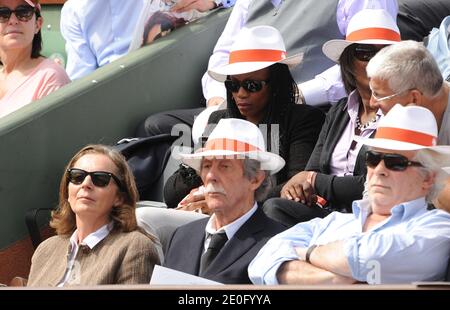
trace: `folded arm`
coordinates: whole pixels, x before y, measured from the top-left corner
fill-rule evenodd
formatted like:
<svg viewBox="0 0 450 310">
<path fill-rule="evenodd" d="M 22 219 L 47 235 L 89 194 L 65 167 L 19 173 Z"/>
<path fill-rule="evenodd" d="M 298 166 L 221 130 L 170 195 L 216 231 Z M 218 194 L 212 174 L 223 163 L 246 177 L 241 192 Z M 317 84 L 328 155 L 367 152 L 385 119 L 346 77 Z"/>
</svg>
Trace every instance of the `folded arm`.
<svg viewBox="0 0 450 310">
<path fill-rule="evenodd" d="M 283 263 L 278 270 L 277 275 L 278 282 L 281 284 L 299 284 L 303 285 L 316 284 L 352 284 L 357 281 L 352 278 L 340 275 L 315 266 L 304 261 L 298 260 L 293 260 Z"/>
<path fill-rule="evenodd" d="M 340 275 L 346 277 L 350 277 L 352 276 L 350 268 L 347 257 L 344 250 L 344 241 L 336 241 L 324 245 L 316 246 L 310 254 L 309 258 L 310 264 L 320 269 L 328 271 L 332 273 Z M 307 248 L 295 248 L 300 258 L 306 260 L 306 256 Z"/>
</svg>

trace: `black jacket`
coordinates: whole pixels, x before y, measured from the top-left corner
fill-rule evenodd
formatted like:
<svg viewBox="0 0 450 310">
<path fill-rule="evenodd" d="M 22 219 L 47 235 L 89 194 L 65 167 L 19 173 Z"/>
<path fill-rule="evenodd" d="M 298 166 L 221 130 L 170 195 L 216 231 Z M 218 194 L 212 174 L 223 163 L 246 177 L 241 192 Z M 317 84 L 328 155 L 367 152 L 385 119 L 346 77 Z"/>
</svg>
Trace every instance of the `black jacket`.
<svg viewBox="0 0 450 310">
<path fill-rule="evenodd" d="M 225 284 L 251 284 L 247 270 L 248 266 L 259 251 L 271 237 L 283 231 L 287 228 L 279 223 L 267 217 L 259 208 L 256 211 L 240 228 L 236 233 L 224 246 L 206 270 L 203 277 Z M 194 275 L 199 275 L 200 259 L 204 249 L 205 228 L 209 218 L 199 220 L 189 223 L 180 227 L 175 231 L 169 244 L 167 252 L 165 256 L 164 266 L 170 268 Z"/>
<path fill-rule="evenodd" d="M 350 120 L 350 117 L 347 111 L 347 98 L 343 98 L 335 105 L 328 112 L 316 145 L 306 166 L 306 170 L 319 172 L 316 177 L 315 182 L 315 189 L 317 194 L 330 202 L 329 206 L 335 210 L 345 210 L 351 213 L 351 206 L 353 201 L 362 198 L 365 179 L 367 171 L 364 157 L 367 149 L 364 145 L 358 154 L 355 165 L 353 176 L 347 176 L 341 177 L 330 175 L 330 163 L 333 152 L 347 125 Z"/>
</svg>

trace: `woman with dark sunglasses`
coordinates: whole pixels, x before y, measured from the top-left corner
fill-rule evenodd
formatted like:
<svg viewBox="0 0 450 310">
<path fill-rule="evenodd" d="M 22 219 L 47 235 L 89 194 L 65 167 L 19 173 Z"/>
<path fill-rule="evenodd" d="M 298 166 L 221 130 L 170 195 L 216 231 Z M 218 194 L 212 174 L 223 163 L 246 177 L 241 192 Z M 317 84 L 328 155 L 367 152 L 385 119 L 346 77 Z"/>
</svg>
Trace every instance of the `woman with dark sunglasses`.
<svg viewBox="0 0 450 310">
<path fill-rule="evenodd" d="M 267 197 L 279 197 L 282 186 L 289 178 L 304 169 L 316 142 L 324 119 L 323 112 L 313 107 L 296 103 L 298 99 L 298 89 L 289 69 L 301 63 L 301 55 L 295 55 L 287 58 L 283 40 L 280 33 L 275 28 L 268 26 L 259 26 L 247 29 L 239 34 L 235 44 L 231 50 L 229 64 L 209 71 L 210 75 L 219 81 L 224 82 L 227 89 L 227 109 L 213 112 L 208 120 L 209 124 L 217 124 L 221 118 L 238 118 L 247 120 L 259 126 L 264 133 L 268 149 L 273 152 L 277 152 L 286 162 L 286 166 L 273 177 L 273 187 Z M 176 207 L 192 188 L 178 179 L 183 178 L 182 173 L 169 178 L 165 186 L 165 201 L 169 207 Z M 203 195 L 191 195 L 179 205 L 185 210 L 190 210 L 201 207 L 203 203 Z M 208 126 L 207 130 L 204 135 L 208 135 L 213 126 Z"/>
<path fill-rule="evenodd" d="M 0 0 L 0 60 L 2 66 L 0 70 L 0 118 L 30 103 L 43 97 L 71 81 L 62 67 L 51 60 L 46 59 L 40 55 L 42 44 L 41 28 L 43 23 L 38 0 Z"/>
<path fill-rule="evenodd" d="M 349 96 L 341 100 L 329 110 L 317 143 L 305 170 L 292 177 L 281 190 L 281 199 L 273 199 L 266 202 L 264 207 L 269 216 L 289 226 L 308 220 L 314 215 L 324 217 L 331 211 L 351 212 L 351 202 L 362 197 L 366 172 L 365 159 L 365 148 L 353 141 L 355 136 L 367 137 L 374 134 L 381 113 L 369 105 L 371 94 L 366 69 L 367 63 L 382 47 L 400 41 L 400 33 L 391 15 L 386 10 L 361 10 L 350 20 L 345 40 L 333 40 L 326 42 L 323 46 L 323 51 L 327 57 L 340 64 L 342 79 L 347 92 Z"/>
<path fill-rule="evenodd" d="M 34 253 L 28 282 L 28 286 L 58 286 L 83 285 L 149 283 L 154 265 L 160 262 L 155 239 L 138 228 L 135 215 L 136 203 L 138 196 L 134 178 L 123 156 L 116 151 L 101 145 L 88 145 L 79 151 L 70 161 L 66 168 L 60 184 L 59 199 L 59 206 L 52 214 L 50 226 L 56 230 L 57 235 L 42 242 Z"/>
</svg>

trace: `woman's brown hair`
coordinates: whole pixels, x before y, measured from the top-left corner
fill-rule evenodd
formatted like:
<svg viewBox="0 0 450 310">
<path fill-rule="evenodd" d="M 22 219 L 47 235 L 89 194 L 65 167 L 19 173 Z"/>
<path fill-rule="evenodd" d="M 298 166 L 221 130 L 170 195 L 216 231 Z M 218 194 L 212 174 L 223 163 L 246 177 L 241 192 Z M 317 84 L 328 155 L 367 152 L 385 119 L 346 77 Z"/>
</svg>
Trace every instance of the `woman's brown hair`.
<svg viewBox="0 0 450 310">
<path fill-rule="evenodd" d="M 76 228 L 75 214 L 72 210 L 68 200 L 68 169 L 72 168 L 77 161 L 86 154 L 99 154 L 107 156 L 113 162 L 117 169 L 116 175 L 121 183 L 118 195 L 122 195 L 123 201 L 123 205 L 114 206 L 110 214 L 110 219 L 114 225 L 113 230 L 125 232 L 133 231 L 137 229 L 137 225 L 135 213 L 136 203 L 139 199 L 134 177 L 123 155 L 117 151 L 105 145 L 88 145 L 81 149 L 70 161 L 66 167 L 60 183 L 59 194 L 59 205 L 57 210 L 53 211 L 50 226 L 56 230 L 57 234 L 62 235 L 68 235 L 73 233 Z"/>
</svg>

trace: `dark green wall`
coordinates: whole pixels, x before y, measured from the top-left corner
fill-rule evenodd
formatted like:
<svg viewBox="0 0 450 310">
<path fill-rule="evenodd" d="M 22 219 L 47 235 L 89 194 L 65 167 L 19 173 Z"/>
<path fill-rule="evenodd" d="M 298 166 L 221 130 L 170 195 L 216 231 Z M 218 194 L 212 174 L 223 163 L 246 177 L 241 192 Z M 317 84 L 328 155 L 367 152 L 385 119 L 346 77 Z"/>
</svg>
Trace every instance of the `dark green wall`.
<svg viewBox="0 0 450 310">
<path fill-rule="evenodd" d="M 136 125 L 148 115 L 159 111 L 200 106 L 202 97 L 201 90 L 201 75 L 205 72 L 209 56 L 230 12 L 225 10 L 210 15 L 203 19 L 188 25 L 159 40 L 154 44 L 136 51 L 98 70 L 86 78 L 78 80 L 0 120 L 0 249 L 27 235 L 23 217 L 28 208 L 55 207 L 57 202 L 58 183 L 65 165 L 74 153 L 84 145 L 90 143 L 102 143 L 111 144 L 123 137 L 132 135 Z"/>
</svg>

